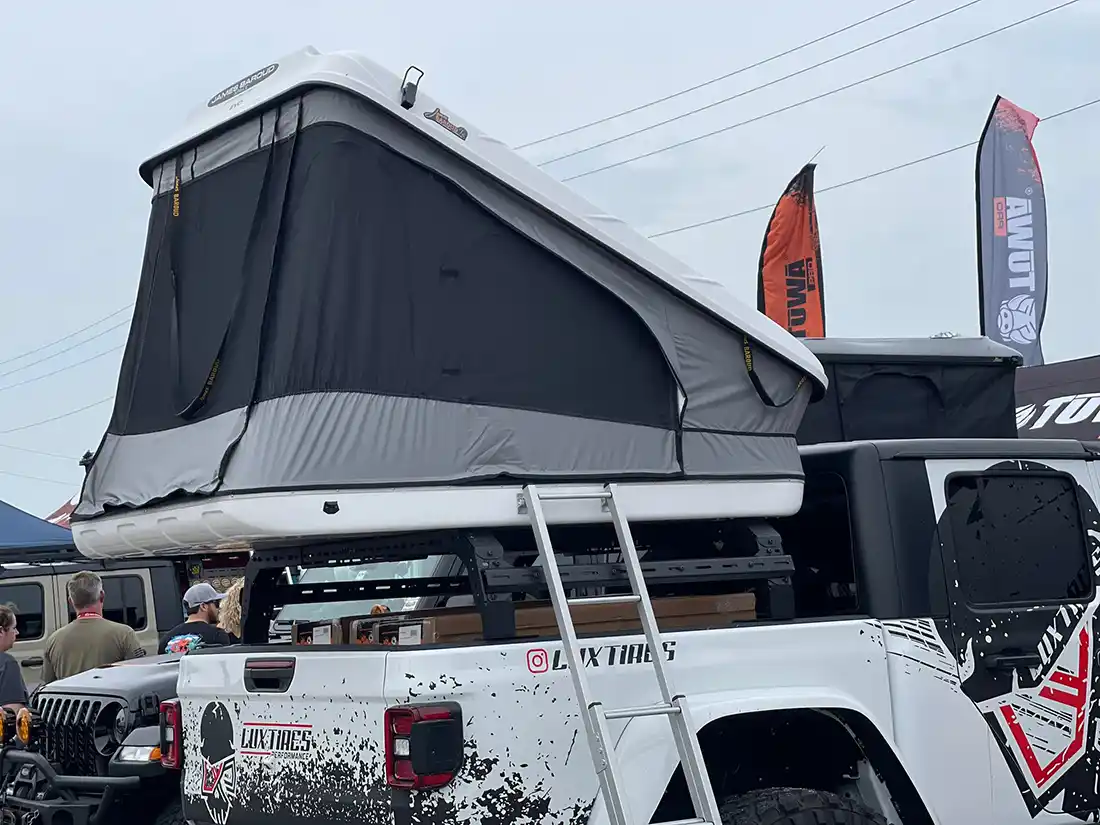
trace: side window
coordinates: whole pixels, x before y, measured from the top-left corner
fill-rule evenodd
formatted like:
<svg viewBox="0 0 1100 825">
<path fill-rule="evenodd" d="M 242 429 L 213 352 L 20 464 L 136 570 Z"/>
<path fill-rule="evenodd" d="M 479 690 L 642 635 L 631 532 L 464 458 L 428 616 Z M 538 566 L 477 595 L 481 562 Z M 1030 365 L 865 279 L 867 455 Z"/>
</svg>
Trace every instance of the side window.
<svg viewBox="0 0 1100 825">
<path fill-rule="evenodd" d="M 774 520 L 774 525 L 781 535 L 784 549 L 794 559 L 795 573 L 793 579 L 798 615 L 802 617 L 822 617 L 851 615 L 859 612 L 861 608 L 857 586 L 848 494 L 845 480 L 833 471 L 806 472 L 802 508 L 794 516 Z"/>
<path fill-rule="evenodd" d="M 1066 475 L 1007 473 L 1003 474 L 951 476 L 947 481 L 948 516 L 962 588 L 970 605 L 1043 604 L 1089 599 L 1093 586 L 1088 550 L 1074 480 Z"/>
<path fill-rule="evenodd" d="M 38 583 L 21 583 L 19 584 L 0 584 L 0 604 L 10 605 L 16 613 L 19 639 L 30 640 L 42 638 L 44 634 L 44 590 Z"/>
<path fill-rule="evenodd" d="M 137 631 L 147 628 L 147 610 L 143 583 L 141 577 L 130 575 L 108 576 L 103 577 L 104 597 L 104 618 L 127 625 Z M 75 613 L 69 604 L 69 621 L 75 620 Z"/>
</svg>

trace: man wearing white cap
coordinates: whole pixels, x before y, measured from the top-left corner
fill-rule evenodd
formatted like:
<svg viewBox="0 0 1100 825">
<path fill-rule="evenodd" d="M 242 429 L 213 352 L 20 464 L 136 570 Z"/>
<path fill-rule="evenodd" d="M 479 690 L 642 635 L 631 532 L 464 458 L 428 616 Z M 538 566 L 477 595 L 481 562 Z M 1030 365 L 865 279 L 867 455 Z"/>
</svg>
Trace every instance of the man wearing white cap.
<svg viewBox="0 0 1100 825">
<path fill-rule="evenodd" d="M 217 626 L 219 618 L 219 604 L 225 595 L 217 591 L 208 583 L 203 582 L 191 586 L 183 595 L 183 606 L 188 618 L 184 622 L 171 629 L 162 637 L 159 650 L 163 653 L 183 653 L 203 647 L 233 644 L 233 640 L 225 631 Z"/>
</svg>

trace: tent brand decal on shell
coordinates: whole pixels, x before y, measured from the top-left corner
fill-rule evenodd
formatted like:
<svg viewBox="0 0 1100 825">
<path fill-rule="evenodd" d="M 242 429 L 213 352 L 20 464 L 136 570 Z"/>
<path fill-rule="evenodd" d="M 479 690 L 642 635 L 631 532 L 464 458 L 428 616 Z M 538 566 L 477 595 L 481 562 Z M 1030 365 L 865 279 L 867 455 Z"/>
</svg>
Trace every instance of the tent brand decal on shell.
<svg viewBox="0 0 1100 825">
<path fill-rule="evenodd" d="M 446 114 L 445 114 L 437 107 L 432 111 L 424 113 L 424 117 L 436 123 L 465 142 L 469 134 L 466 128 L 453 123 Z"/>
<path fill-rule="evenodd" d="M 247 91 L 276 72 L 279 67 L 279 63 L 272 63 L 227 87 L 212 97 L 207 103 L 207 107 L 211 108 L 221 104 Z"/>
</svg>

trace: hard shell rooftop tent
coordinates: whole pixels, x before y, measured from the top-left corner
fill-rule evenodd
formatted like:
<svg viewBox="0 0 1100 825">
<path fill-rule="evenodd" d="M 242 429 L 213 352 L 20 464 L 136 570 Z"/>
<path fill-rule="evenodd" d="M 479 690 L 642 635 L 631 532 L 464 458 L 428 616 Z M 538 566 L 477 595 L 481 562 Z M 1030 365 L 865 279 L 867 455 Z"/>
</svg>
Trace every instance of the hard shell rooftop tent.
<svg viewBox="0 0 1100 825">
<path fill-rule="evenodd" d="M 824 398 L 810 406 L 797 433 L 799 444 L 878 439 L 950 438 L 1016 438 L 1014 393 L 1021 357 L 1017 351 L 986 338 L 826 339 L 807 340 L 807 346 L 820 359 L 830 382 Z"/>
<path fill-rule="evenodd" d="M 784 330 L 541 172 L 451 110 L 364 57 L 307 48 L 262 68 L 214 95 L 192 115 L 185 129 L 140 168 L 154 195 L 139 292 L 111 422 L 91 465 L 72 522 L 79 547 L 88 554 L 108 556 L 193 545 L 246 544 L 268 538 L 517 522 L 516 487 L 525 480 L 567 483 L 620 481 L 625 507 L 654 519 L 794 511 L 801 500 L 801 470 L 794 434 L 811 395 L 825 387 L 824 371 L 811 353 Z M 338 513 L 322 513 L 336 488 L 342 491 Z"/>
</svg>

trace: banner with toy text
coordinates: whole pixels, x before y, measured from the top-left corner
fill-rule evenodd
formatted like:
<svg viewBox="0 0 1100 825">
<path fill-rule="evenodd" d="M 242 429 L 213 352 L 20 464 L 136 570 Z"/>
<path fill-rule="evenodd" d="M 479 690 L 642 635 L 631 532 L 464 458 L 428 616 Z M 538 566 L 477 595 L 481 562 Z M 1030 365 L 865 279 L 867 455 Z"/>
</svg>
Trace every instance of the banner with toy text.
<svg viewBox="0 0 1100 825">
<path fill-rule="evenodd" d="M 1094 441 L 1100 438 L 1100 356 L 1085 358 L 1016 370 L 1016 416 L 1019 436 L 1023 438 L 1057 438 Z"/>
<path fill-rule="evenodd" d="M 791 180 L 776 206 L 768 223 L 761 251 L 758 275 L 758 309 L 798 338 L 825 338 L 825 309 L 818 224 L 814 199 L 814 164 L 809 163 Z"/>
<path fill-rule="evenodd" d="M 1047 226 L 1044 187 L 1032 137 L 1040 119 L 998 95 L 995 101 L 978 145 L 976 183 L 979 260 L 979 294 L 982 334 L 1020 351 L 1026 366 L 1043 365 L 1041 334 L 1047 299 Z"/>
</svg>

